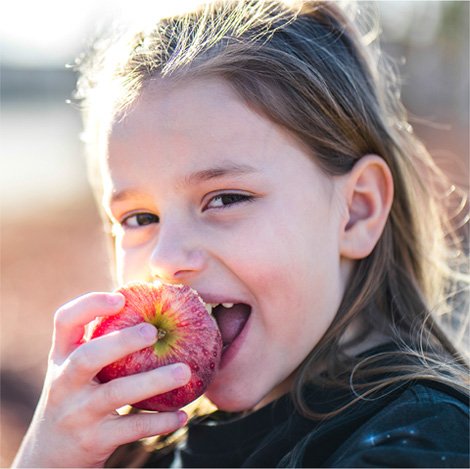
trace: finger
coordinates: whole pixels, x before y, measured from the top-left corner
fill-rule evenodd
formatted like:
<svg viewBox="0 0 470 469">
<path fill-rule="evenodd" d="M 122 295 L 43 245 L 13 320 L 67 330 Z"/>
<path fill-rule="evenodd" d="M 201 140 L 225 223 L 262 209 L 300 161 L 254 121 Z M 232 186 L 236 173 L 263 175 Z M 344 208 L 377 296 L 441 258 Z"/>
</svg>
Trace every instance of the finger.
<svg viewBox="0 0 470 469">
<path fill-rule="evenodd" d="M 170 412 L 148 413 L 131 414 L 117 417 L 112 421 L 107 422 L 107 426 L 106 430 L 110 440 L 114 444 L 119 446 L 143 438 L 169 433 L 175 431 L 186 424 L 187 420 L 187 416 L 183 410 L 176 412 Z"/>
<path fill-rule="evenodd" d="M 53 353 L 65 356 L 69 354 L 76 346 L 80 344 L 84 334 L 85 329 L 85 325 L 99 316 L 108 316 L 118 313 L 124 305 L 125 300 L 123 295 L 119 293 L 89 293 L 75 299 L 61 307 L 56 313 L 54 319 Z"/>
<path fill-rule="evenodd" d="M 182 363 L 179 363 L 161 367 L 154 370 L 133 375 L 115 379 L 105 384 L 98 386 L 97 394 L 94 400 L 95 410 L 107 414 L 113 410 L 129 404 L 130 405 L 156 395 L 162 394 L 187 384 L 191 377 L 191 372 L 188 366 Z"/>
<path fill-rule="evenodd" d="M 93 379 L 98 372 L 106 366 L 132 353 L 143 349 L 150 346 L 156 342 L 157 329 L 153 326 L 147 323 L 141 323 L 137 325 L 122 329 L 93 339 L 77 348 L 69 355 L 64 371 L 68 378 L 78 383 L 86 383 Z"/>
</svg>

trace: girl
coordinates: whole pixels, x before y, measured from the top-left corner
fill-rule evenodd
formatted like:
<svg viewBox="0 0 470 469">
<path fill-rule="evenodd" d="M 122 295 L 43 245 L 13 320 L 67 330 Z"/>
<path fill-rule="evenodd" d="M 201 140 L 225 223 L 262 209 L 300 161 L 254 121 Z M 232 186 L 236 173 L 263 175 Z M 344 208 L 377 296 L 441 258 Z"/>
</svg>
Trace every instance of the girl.
<svg viewBox="0 0 470 469">
<path fill-rule="evenodd" d="M 205 467 L 276 466 L 468 466 L 467 366 L 451 328 L 465 310 L 455 289 L 465 287 L 464 260 L 445 205 L 452 197 L 443 178 L 406 121 L 391 74 L 344 12 L 332 2 L 307 1 L 288 6 L 279 1 L 246 0 L 217 2 L 180 16 L 169 18 L 116 40 L 98 42 L 92 59 L 83 64 L 79 90 L 83 99 L 90 164 L 98 198 L 113 236 L 117 283 L 140 280 L 187 284 L 199 291 L 206 303 L 235 303 L 234 312 L 224 310 L 226 325 L 219 325 L 227 345 L 219 371 L 205 395 L 218 410 L 188 421 L 185 412 L 118 414 L 114 409 L 186 384 L 190 372 L 183 363 L 99 385 L 93 378 L 104 365 L 155 342 L 155 330 L 135 326 L 83 344 L 84 327 L 97 316 L 114 314 L 123 306 L 120 294 L 90 293 L 67 304 L 57 312 L 48 373 L 37 411 L 14 464 L 18 466 L 77 466 L 128 465 Z M 184 426 L 188 431 L 174 444 L 176 430 Z M 158 438 L 133 443 L 150 435 Z"/>
</svg>

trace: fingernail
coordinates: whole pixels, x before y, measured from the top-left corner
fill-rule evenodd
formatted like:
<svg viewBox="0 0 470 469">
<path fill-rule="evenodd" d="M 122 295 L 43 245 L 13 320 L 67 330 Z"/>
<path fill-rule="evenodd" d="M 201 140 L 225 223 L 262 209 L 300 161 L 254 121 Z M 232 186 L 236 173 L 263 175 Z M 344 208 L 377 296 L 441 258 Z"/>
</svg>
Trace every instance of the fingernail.
<svg viewBox="0 0 470 469">
<path fill-rule="evenodd" d="M 178 411 L 178 418 L 180 425 L 185 425 L 187 422 L 188 418 L 187 414 L 183 411 Z"/>
<path fill-rule="evenodd" d="M 185 383 L 187 382 L 190 376 L 190 373 L 187 366 L 180 364 L 176 365 L 173 365 L 173 368 L 172 373 L 174 377 L 178 382 Z"/>
<path fill-rule="evenodd" d="M 146 340 L 151 341 L 155 341 L 156 337 L 157 331 L 156 327 L 148 323 L 142 323 L 139 327 L 139 332 Z"/>
<path fill-rule="evenodd" d="M 109 304 L 114 306 L 117 305 L 124 303 L 124 296 L 120 293 L 111 293 L 113 294 L 108 294 L 107 299 L 107 301 Z"/>
</svg>

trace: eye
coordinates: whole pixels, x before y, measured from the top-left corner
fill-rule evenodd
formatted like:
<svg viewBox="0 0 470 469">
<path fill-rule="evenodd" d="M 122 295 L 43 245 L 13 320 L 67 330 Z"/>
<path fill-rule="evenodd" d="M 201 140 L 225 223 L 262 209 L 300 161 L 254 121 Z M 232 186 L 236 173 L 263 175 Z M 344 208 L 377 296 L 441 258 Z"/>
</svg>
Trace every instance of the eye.
<svg viewBox="0 0 470 469">
<path fill-rule="evenodd" d="M 137 213 L 126 217 L 122 220 L 121 225 L 126 228 L 130 228 L 133 229 L 152 224 L 159 223 L 159 216 L 149 213 Z"/>
<path fill-rule="evenodd" d="M 222 193 L 224 194 L 219 194 L 211 198 L 205 208 L 207 209 L 222 208 L 239 203 L 253 201 L 254 197 L 250 195 L 238 193 Z"/>
</svg>

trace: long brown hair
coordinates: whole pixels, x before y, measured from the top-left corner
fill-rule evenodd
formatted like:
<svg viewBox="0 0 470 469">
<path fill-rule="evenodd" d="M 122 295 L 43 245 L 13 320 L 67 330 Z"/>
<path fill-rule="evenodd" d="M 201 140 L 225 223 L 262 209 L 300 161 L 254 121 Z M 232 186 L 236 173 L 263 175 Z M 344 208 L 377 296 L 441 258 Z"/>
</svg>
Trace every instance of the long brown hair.
<svg viewBox="0 0 470 469">
<path fill-rule="evenodd" d="M 393 175 L 395 195 L 389 218 L 378 244 L 368 257 L 357 262 L 335 319 L 328 330 L 297 371 L 293 397 L 299 411 L 308 417 L 318 416 L 303 399 L 302 390 L 306 382 L 315 378 L 331 385 L 352 386 L 360 399 L 391 384 L 422 378 L 446 383 L 465 390 L 468 368 L 456 332 L 467 319 L 467 262 L 455 225 L 466 205 L 461 195 L 447 180 L 414 134 L 399 96 L 399 85 L 393 66 L 381 54 L 376 38 L 366 34 L 336 3 L 327 1 L 303 1 L 287 5 L 281 1 L 227 0 L 208 4 L 186 14 L 157 21 L 151 28 L 97 43 L 94 53 L 82 66 L 77 97 L 82 98 L 92 167 L 103 147 L 100 139 L 115 119 L 119 119 L 149 80 L 160 77 L 175 81 L 196 77 L 217 76 L 230 84 L 244 101 L 297 138 L 328 176 L 346 174 L 363 155 L 378 154 L 386 161 Z M 396 346 L 394 351 L 368 358 L 350 357 L 345 351 L 351 344 L 343 340 L 347 328 L 359 316 L 366 326 L 352 341 L 361 341 L 373 330 L 386 335 Z M 327 363 L 330 374 L 320 376 L 314 366 L 318 363 Z"/>
</svg>

